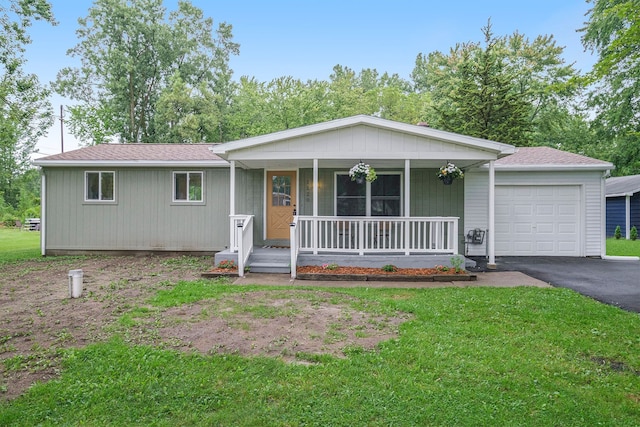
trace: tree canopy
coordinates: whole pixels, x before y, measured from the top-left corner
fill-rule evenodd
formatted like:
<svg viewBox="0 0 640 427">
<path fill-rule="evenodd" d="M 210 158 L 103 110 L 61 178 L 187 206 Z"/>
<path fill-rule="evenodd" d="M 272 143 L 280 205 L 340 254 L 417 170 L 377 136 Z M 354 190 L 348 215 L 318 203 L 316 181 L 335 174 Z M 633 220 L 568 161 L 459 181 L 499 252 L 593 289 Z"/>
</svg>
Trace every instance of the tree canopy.
<svg viewBox="0 0 640 427">
<path fill-rule="evenodd" d="M 78 44 L 67 53 L 79 58 L 82 64 L 80 68 L 66 68 L 60 71 L 56 84 L 57 91 L 80 103 L 71 109 L 70 123 L 74 133 L 84 142 L 101 143 L 115 137 L 124 142 L 153 142 L 175 138 L 172 142 L 201 142 L 210 139 L 216 122 L 222 119 L 213 117 L 221 108 L 220 104 L 228 101 L 226 87 L 231 82 L 228 64 L 231 55 L 238 53 L 238 45 L 232 41 L 231 25 L 220 23 L 214 33 L 212 19 L 203 17 L 203 12 L 186 1 L 179 1 L 177 10 L 167 15 L 162 0 L 96 0 L 86 17 L 79 19 Z M 168 116 L 167 105 L 186 102 Z M 159 107 L 162 120 L 155 118 Z M 190 100 L 193 95 L 199 97 L 197 102 Z"/>
<path fill-rule="evenodd" d="M 640 0 L 587 0 L 594 5 L 588 15 L 588 21 L 582 31 L 582 39 L 584 46 L 598 55 L 598 60 L 589 76 L 588 80 L 592 85 L 589 102 L 596 116 L 593 124 L 598 136 L 600 152 L 617 166 L 616 174 L 640 174 Z"/>
<path fill-rule="evenodd" d="M 19 187 L 16 183 L 28 167 L 30 156 L 34 151 L 37 140 L 44 134 L 51 124 L 53 119 L 51 106 L 48 100 L 49 91 L 41 85 L 36 75 L 24 73 L 24 65 L 26 61 L 24 56 L 25 46 L 32 42 L 27 31 L 34 21 L 39 20 L 55 24 L 50 4 L 45 0 L 9 0 L 8 7 L 4 3 L 0 4 L 0 174 L 0 207 L 6 204 L 13 208 L 17 208 L 19 203 Z"/>
</svg>

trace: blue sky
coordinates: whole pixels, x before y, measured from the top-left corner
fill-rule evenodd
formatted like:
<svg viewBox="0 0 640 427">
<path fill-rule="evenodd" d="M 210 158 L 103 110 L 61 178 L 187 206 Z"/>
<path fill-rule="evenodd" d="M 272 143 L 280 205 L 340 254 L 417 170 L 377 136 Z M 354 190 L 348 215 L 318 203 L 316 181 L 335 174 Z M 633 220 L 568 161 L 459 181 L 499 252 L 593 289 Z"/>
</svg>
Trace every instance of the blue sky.
<svg viewBox="0 0 640 427">
<path fill-rule="evenodd" d="M 517 31 L 532 39 L 539 35 L 553 35 L 559 45 L 565 47 L 564 60 L 587 72 L 596 60 L 584 50 L 577 30 L 583 26 L 590 6 L 585 0 L 454 0 L 447 1 L 413 0 L 382 1 L 378 0 L 314 0 L 300 1 L 286 0 L 254 1 L 232 0 L 192 0 L 192 4 L 203 9 L 205 15 L 213 18 L 215 23 L 225 21 L 233 26 L 234 40 L 240 44 L 240 54 L 230 60 L 235 79 L 247 74 L 265 82 L 283 75 L 301 79 L 327 79 L 336 63 L 358 71 L 364 68 L 374 68 L 381 72 L 395 73 L 408 80 L 417 55 L 437 50 L 446 51 L 457 43 L 482 40 L 481 28 L 491 19 L 495 36 L 505 36 Z M 33 41 L 27 52 L 27 71 L 37 74 L 44 83 L 55 79 L 57 71 L 63 67 L 76 64 L 75 59 L 66 56 L 66 51 L 77 43 L 75 32 L 78 27 L 77 18 L 85 16 L 92 3 L 88 0 L 50 0 L 59 25 L 55 27 L 37 23 L 31 30 Z M 60 152 L 60 130 L 57 122 L 47 136 L 37 144 L 41 152 L 48 155 Z M 78 146 L 71 135 L 65 134 L 65 152 Z M 55 110 L 68 101 L 56 96 L 51 99 Z M 167 11 L 176 9 L 177 0 L 165 0 Z"/>
</svg>

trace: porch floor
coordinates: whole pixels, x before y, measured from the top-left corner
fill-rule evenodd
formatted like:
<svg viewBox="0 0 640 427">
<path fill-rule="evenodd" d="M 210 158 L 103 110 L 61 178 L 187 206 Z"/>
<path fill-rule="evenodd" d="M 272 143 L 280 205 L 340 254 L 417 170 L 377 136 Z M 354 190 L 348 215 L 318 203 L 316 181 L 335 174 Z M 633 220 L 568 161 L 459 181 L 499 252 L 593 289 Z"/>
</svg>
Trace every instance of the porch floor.
<svg viewBox="0 0 640 427">
<path fill-rule="evenodd" d="M 415 254 L 407 255 L 394 253 L 382 254 L 368 254 L 362 255 L 345 253 L 321 254 L 299 253 L 298 258 L 298 266 L 304 266 L 330 264 L 334 263 L 343 266 L 350 266 L 380 268 L 385 265 L 392 264 L 400 268 L 432 268 L 438 265 L 451 266 L 451 259 L 455 256 L 450 254 Z M 289 248 L 255 247 L 247 264 L 253 272 L 278 272 L 283 273 L 287 271 L 273 271 L 276 267 L 280 269 L 285 268 L 290 269 L 290 252 Z M 237 262 L 237 254 L 226 250 L 215 254 L 215 266 L 224 260 L 232 260 Z M 459 254 L 458 256 L 465 258 L 465 269 L 476 267 L 476 262 Z"/>
</svg>

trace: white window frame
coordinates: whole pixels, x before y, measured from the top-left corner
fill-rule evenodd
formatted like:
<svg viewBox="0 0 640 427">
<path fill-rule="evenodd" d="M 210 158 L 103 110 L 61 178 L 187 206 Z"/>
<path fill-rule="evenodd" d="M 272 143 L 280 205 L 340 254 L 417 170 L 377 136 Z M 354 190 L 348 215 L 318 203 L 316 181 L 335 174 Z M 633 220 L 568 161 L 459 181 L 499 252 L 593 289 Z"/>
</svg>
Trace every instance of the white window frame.
<svg viewBox="0 0 640 427">
<path fill-rule="evenodd" d="M 182 204 L 182 203 L 189 204 L 204 204 L 205 198 L 205 176 L 204 171 L 172 171 L 172 202 Z M 200 175 L 201 189 L 200 200 L 189 200 L 189 191 L 190 175 L 196 175 L 196 174 Z M 187 180 L 186 179 L 187 192 L 186 190 L 187 199 L 176 199 L 176 176 L 179 174 L 186 174 Z"/>
<path fill-rule="evenodd" d="M 397 217 L 402 217 L 404 214 L 404 173 L 400 171 L 388 171 L 383 172 L 377 172 L 377 176 L 388 175 L 396 175 L 400 176 L 400 213 Z M 338 216 L 337 209 L 338 190 L 337 186 L 338 182 L 338 176 L 343 175 L 348 175 L 349 171 L 336 171 L 334 174 L 334 193 L 333 198 L 334 212 L 334 216 Z M 372 198 L 371 191 L 371 182 L 366 182 L 362 185 L 366 185 L 365 198 L 365 216 L 371 217 L 371 202 Z"/>
<path fill-rule="evenodd" d="M 116 171 L 110 171 L 87 170 L 84 174 L 84 201 L 90 203 L 116 203 Z M 113 199 L 104 199 L 102 192 L 102 180 L 103 174 L 112 174 Z M 98 174 L 98 199 L 92 199 L 88 198 L 89 183 L 88 178 L 89 174 Z"/>
</svg>

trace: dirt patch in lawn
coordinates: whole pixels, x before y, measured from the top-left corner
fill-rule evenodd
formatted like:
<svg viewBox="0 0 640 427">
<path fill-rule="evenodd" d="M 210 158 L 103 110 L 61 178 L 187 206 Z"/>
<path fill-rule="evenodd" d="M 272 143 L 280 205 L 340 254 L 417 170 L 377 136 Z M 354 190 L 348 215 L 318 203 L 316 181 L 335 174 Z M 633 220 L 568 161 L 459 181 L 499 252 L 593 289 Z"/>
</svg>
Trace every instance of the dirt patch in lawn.
<svg viewBox="0 0 640 427">
<path fill-rule="evenodd" d="M 58 375 L 62 350 L 104 340 L 121 331 L 132 342 L 209 354 L 222 353 L 274 356 L 297 362 L 314 361 L 314 355 L 325 354 L 342 357 L 348 348 L 372 349 L 378 342 L 397 336 L 397 326 L 408 318 L 407 314 L 391 313 L 370 303 L 363 311 L 358 300 L 349 296 L 320 291 L 284 290 L 230 293 L 222 297 L 168 309 L 150 308 L 149 314 L 135 319 L 134 325 L 127 330 L 117 321 L 121 316 L 137 307 L 150 307 L 146 301 L 159 290 L 169 289 L 178 281 L 200 279 L 200 274 L 211 268 L 212 258 L 155 256 L 133 257 L 63 257 L 21 262 L 0 267 L 0 385 L 0 399 L 9 400 L 23 393 L 34 382 L 50 380 Z M 84 277 L 84 292 L 80 299 L 68 299 L 68 271 L 82 268 Z"/>
</svg>

